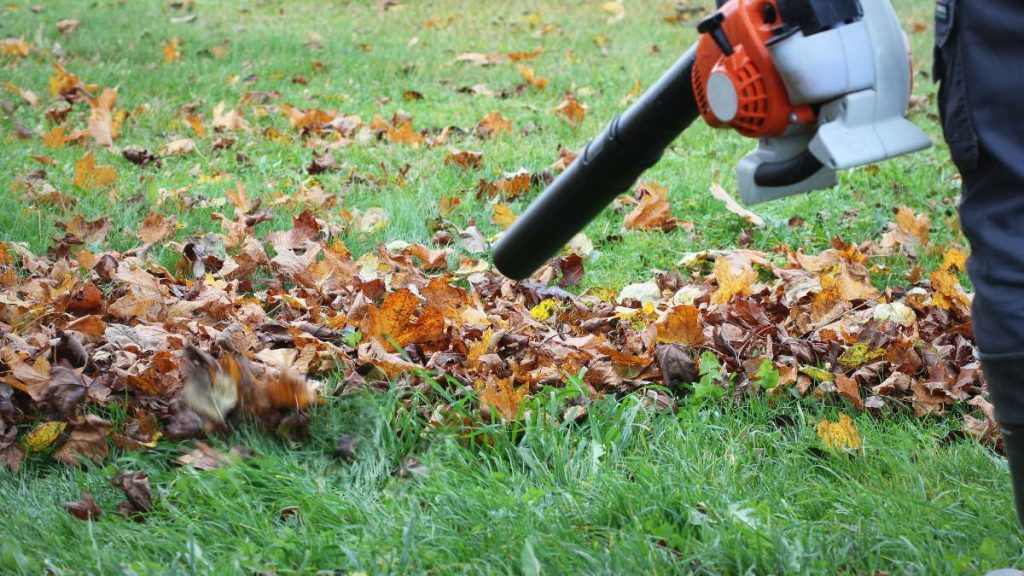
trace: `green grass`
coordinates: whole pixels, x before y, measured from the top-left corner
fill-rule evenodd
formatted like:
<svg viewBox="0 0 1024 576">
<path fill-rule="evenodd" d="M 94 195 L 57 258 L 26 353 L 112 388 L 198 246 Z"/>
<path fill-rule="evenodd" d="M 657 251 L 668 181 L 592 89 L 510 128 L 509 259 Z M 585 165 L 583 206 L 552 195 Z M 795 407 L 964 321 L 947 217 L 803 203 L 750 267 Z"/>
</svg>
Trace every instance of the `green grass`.
<svg viewBox="0 0 1024 576">
<path fill-rule="evenodd" d="M 529 421 L 512 429 L 494 428 L 471 444 L 454 431 L 426 431 L 424 418 L 394 391 L 371 397 L 333 399 L 316 410 L 312 440 L 296 449 L 247 428 L 218 444 L 250 446 L 258 456 L 223 470 L 197 473 L 168 463 L 190 447 L 168 444 L 147 453 L 118 453 L 102 468 L 71 471 L 33 458 L 19 475 L 0 470 L 0 573 L 245 573 L 268 569 L 280 574 L 333 570 L 375 573 L 515 573 L 539 564 L 544 573 L 972 573 L 1024 561 L 1003 460 L 970 441 L 949 440 L 959 418 L 917 420 L 901 413 L 855 419 L 865 439 L 864 452 L 852 457 L 820 454 L 813 424 L 840 409 L 815 402 L 689 399 L 676 414 L 649 414 L 633 399 L 598 401 L 583 425 L 560 425 L 566 391 L 535 398 Z M 219 100 L 234 106 L 247 91 L 279 90 L 281 103 L 387 117 L 402 109 L 413 115 L 416 128 L 471 127 L 493 109 L 513 120 L 518 133 L 490 140 L 458 135 L 450 144 L 484 153 L 484 169 L 467 173 L 443 166 L 445 148 L 415 149 L 370 142 L 337 153 L 346 170 L 319 177 L 343 208 L 383 207 L 391 215 L 387 229 L 369 235 L 346 231 L 343 239 L 356 256 L 387 240 L 428 241 L 439 197 L 460 196 L 462 206 L 448 218 L 461 227 L 474 220 L 486 234 L 497 233 L 486 204 L 475 199 L 476 182 L 502 171 L 543 170 L 557 158 L 558 146 L 578 147 L 620 109 L 635 80 L 648 85 L 696 38 L 692 24 L 665 24 L 671 2 L 628 2 L 625 21 L 610 25 L 596 2 L 409 0 L 386 12 L 367 1 L 288 2 L 282 0 L 197 2 L 195 23 L 171 24 L 182 13 L 167 2 L 49 0 L 39 14 L 28 9 L 37 2 L 18 0 L 0 5 L 0 38 L 25 35 L 38 49 L 24 61 L 0 65 L 0 79 L 46 97 L 51 58 L 44 48 L 59 40 L 70 70 L 87 82 L 119 87 L 118 106 L 133 111 L 117 144 L 158 148 L 174 138 L 192 135 L 173 111 L 199 98 L 207 127 Z M 73 166 L 85 148 L 44 149 L 40 139 L 17 140 L 11 116 L 0 116 L 0 238 L 46 251 L 61 219 L 109 216 L 115 225 L 106 245 L 121 250 L 137 245 L 134 232 L 149 210 L 174 213 L 183 225 L 176 239 L 220 228 L 210 218 L 225 190 L 241 180 L 255 198 L 298 189 L 312 154 L 299 139 L 279 141 L 244 135 L 228 153 L 213 152 L 210 137 L 198 141 L 198 154 L 165 160 L 163 169 L 139 169 L 112 151 L 96 150 L 97 161 L 118 168 L 117 200 L 73 187 Z M 933 215 L 933 250 L 922 257 L 927 270 L 946 244 L 964 242 L 951 225 L 958 188 L 946 149 L 936 149 L 843 175 L 837 189 L 757 207 L 769 226 L 752 231 L 753 248 L 770 249 L 783 243 L 815 252 L 837 236 L 850 241 L 876 239 L 901 203 Z M 617 286 L 649 278 L 653 269 L 670 269 L 686 251 L 735 246 L 744 226 L 705 194 L 715 171 L 729 189 L 732 166 L 753 144 L 735 135 L 695 125 L 647 176 L 668 186 L 676 217 L 694 222 L 697 233 L 620 233 L 622 215 L 609 211 L 587 229 L 600 254 L 588 262 L 583 286 Z M 539 47 L 545 53 L 525 63 L 550 80 L 548 88 L 502 99 L 465 95 L 454 89 L 484 82 L 495 91 L 522 83 L 515 65 L 476 68 L 453 62 L 460 52 L 525 51 Z M 125 467 L 149 472 L 157 507 L 141 525 L 116 516 L 109 476 Z M 70 212 L 34 206 L 10 191 L 15 178 L 38 167 L 33 154 L 52 155 L 49 182 L 79 202 Z M 79 523 L 58 505 L 90 489 L 108 513 L 96 523 Z M 551 113 L 564 92 L 572 90 L 590 108 L 583 126 L 574 130 Z M 185 187 L 209 202 L 186 213 L 155 205 L 160 189 Z M 364 439 L 355 463 L 340 463 L 329 457 L 336 437 L 352 431 Z M 879 286 L 905 283 L 906 258 L 880 260 L 873 276 Z M 408 164 L 406 185 L 346 183 L 349 168 L 360 175 L 392 174 Z M 12 116 L 39 136 L 49 128 L 41 108 L 21 105 Z M 295 136 L 280 113 L 262 117 L 249 108 L 246 119 L 259 130 L 271 127 Z M 912 35 L 917 71 L 929 70 L 930 32 Z M 898 2 L 904 20 L 930 21 L 930 1 Z M 160 46 L 175 35 L 181 40 L 182 61 L 163 65 Z M 408 456 L 420 460 L 426 477 L 396 478 L 394 473 Z M 294 211 L 279 208 L 258 233 L 287 228 Z M 83 23 L 72 36 L 58 36 L 53 22 L 74 17 Z M 933 114 L 919 111 L 912 118 L 940 140 Z M 531 13 L 561 32 L 538 37 Z M 919 74 L 915 92 L 933 96 L 935 86 Z M 452 25 L 426 30 L 426 19 L 456 17 Z M 214 60 L 205 51 L 226 42 L 226 57 Z M 70 124 L 83 127 L 88 113 L 80 104 Z M 157 254 L 169 266 L 180 258 L 167 247 Z M 421 91 L 424 100 L 403 102 L 405 90 Z M 300 514 L 283 520 L 280 511 L 293 505 Z M 313 32 L 323 36 L 317 51 L 307 41 Z M 806 219 L 803 227 L 786 226 L 791 215 Z M 518 213 L 530 197 L 511 203 Z M 221 182 L 198 178 L 222 173 Z M 301 73 L 308 85 L 290 82 Z"/>
</svg>

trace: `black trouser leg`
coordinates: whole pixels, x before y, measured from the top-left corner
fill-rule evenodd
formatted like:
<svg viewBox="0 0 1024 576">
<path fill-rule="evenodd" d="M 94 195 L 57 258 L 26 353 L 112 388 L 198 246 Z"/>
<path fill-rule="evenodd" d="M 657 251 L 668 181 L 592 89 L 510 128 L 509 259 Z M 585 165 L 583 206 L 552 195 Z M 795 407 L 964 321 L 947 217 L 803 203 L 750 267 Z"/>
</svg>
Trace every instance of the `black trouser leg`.
<svg viewBox="0 0 1024 576">
<path fill-rule="evenodd" d="M 960 211 L 962 227 L 972 247 L 968 273 L 976 289 L 973 310 L 974 333 L 998 422 L 1004 427 L 1007 457 L 1015 491 L 1017 513 L 1024 523 L 1024 97 L 1024 3 L 1019 0 L 937 0 L 935 67 L 936 80 L 941 81 L 939 103 L 944 132 L 953 159 L 963 176 L 963 193 Z"/>
</svg>

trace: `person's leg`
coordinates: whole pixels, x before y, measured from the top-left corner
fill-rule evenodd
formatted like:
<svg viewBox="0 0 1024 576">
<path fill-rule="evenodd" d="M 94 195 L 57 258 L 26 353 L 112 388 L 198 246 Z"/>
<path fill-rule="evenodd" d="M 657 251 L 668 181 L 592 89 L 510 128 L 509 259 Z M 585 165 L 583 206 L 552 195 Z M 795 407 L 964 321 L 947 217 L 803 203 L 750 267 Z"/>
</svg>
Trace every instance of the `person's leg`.
<svg viewBox="0 0 1024 576">
<path fill-rule="evenodd" d="M 1007 456 L 1016 495 L 1018 516 L 1024 524 L 1024 4 L 1018 0 L 938 0 L 936 15 L 936 79 L 941 81 L 939 102 L 945 136 L 963 179 L 963 195 L 960 211 L 962 227 L 972 247 L 968 273 L 976 289 L 973 310 L 974 337 L 981 354 L 983 369 L 999 422 L 1003 426 Z"/>
</svg>

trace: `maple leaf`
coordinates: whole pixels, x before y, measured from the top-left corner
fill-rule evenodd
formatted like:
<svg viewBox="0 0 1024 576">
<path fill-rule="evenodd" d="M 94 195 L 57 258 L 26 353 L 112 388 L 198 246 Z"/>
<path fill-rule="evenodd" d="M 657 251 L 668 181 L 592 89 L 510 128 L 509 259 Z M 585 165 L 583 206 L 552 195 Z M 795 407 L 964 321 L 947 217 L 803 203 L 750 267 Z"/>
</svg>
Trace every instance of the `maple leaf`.
<svg viewBox="0 0 1024 576">
<path fill-rule="evenodd" d="M 159 152 L 164 155 L 186 155 L 192 153 L 196 148 L 195 143 L 192 139 L 186 138 L 173 140 L 165 145 Z"/>
<path fill-rule="evenodd" d="M 511 121 L 506 118 L 498 111 L 492 111 L 485 116 L 479 123 L 476 131 L 485 138 L 490 138 L 498 135 L 502 133 L 509 133 L 513 132 L 513 125 Z"/>
<path fill-rule="evenodd" d="M 80 21 L 76 19 L 63 19 L 58 21 L 55 25 L 59 32 L 64 35 L 69 35 L 74 33 L 80 25 Z"/>
<path fill-rule="evenodd" d="M 679 223 L 677 219 L 671 216 L 671 206 L 668 199 L 668 193 L 665 188 L 655 183 L 642 183 L 637 186 L 635 194 L 639 198 L 639 202 L 630 214 L 625 217 L 623 225 L 626 230 L 661 230 L 667 232 L 675 229 Z"/>
<path fill-rule="evenodd" d="M 444 162 L 446 166 L 451 165 L 455 165 L 463 170 L 478 169 L 482 167 L 482 153 L 456 149 L 458 148 L 450 148 L 445 156 Z"/>
<path fill-rule="evenodd" d="M 492 206 L 491 221 L 506 229 L 510 227 L 515 221 L 517 217 L 514 213 L 508 206 L 501 204 L 496 204 Z"/>
<path fill-rule="evenodd" d="M 413 127 L 412 120 L 408 119 L 400 122 L 393 126 L 388 128 L 385 133 L 385 139 L 392 144 L 401 144 L 415 147 L 424 143 L 424 137 L 416 132 Z"/>
<path fill-rule="evenodd" d="M 935 292 L 932 299 L 935 306 L 944 310 L 955 310 L 966 316 L 970 314 L 971 298 L 965 293 L 958 280 L 952 273 L 946 270 L 935 270 L 930 276 L 930 280 Z"/>
<path fill-rule="evenodd" d="M 520 171 L 509 173 L 504 173 L 503 176 L 491 182 L 485 180 L 481 180 L 478 185 L 478 197 L 485 195 L 492 198 L 500 195 L 509 199 L 513 199 L 527 192 L 531 189 L 534 179 L 533 175 L 525 169 L 518 170 Z"/>
<path fill-rule="evenodd" d="M 107 165 L 97 165 L 91 152 L 87 152 L 84 156 L 75 163 L 75 173 L 74 184 L 80 188 L 87 190 L 93 190 L 113 187 L 118 177 L 117 171 L 111 166 Z"/>
<path fill-rule="evenodd" d="M 224 101 L 220 101 L 215 107 L 213 111 L 214 118 L 212 123 L 213 129 L 217 132 L 235 132 L 248 130 L 248 124 L 237 109 L 226 110 L 226 105 Z"/>
<path fill-rule="evenodd" d="M 689 305 L 674 306 L 662 314 L 656 322 L 657 330 L 657 339 L 659 343 L 680 344 L 695 346 L 703 345 L 705 340 L 698 310 L 695 306 Z"/>
<path fill-rule="evenodd" d="M 143 221 L 139 234 L 141 240 L 148 244 L 157 242 L 173 235 L 176 229 L 176 218 L 173 216 L 165 217 L 155 212 L 150 212 Z"/>
<path fill-rule="evenodd" d="M 491 410 L 504 420 L 517 420 L 521 405 L 528 391 L 528 386 L 515 387 L 511 378 L 501 378 L 491 377 L 484 381 L 477 381 L 476 386 L 479 395 L 481 410 Z"/>
<path fill-rule="evenodd" d="M 817 434 L 827 449 L 840 451 L 860 449 L 863 443 L 856 427 L 852 420 L 845 414 L 840 414 L 838 421 L 834 422 L 824 419 L 819 422 L 816 427 Z"/>
<path fill-rule="evenodd" d="M 80 520 L 87 521 L 95 520 L 103 513 L 95 501 L 91 492 L 87 491 L 83 491 L 80 501 L 63 501 L 61 505 L 68 513 Z"/>
<path fill-rule="evenodd" d="M 27 57 L 31 52 L 31 46 L 25 41 L 23 36 L 19 38 L 12 38 L 0 39 L 0 55 L 19 57 Z"/>
<path fill-rule="evenodd" d="M 30 90 L 23 89 L 13 85 L 9 82 L 4 82 L 3 85 L 5 89 L 21 98 L 31 106 L 38 106 L 40 102 L 38 96 Z"/>
<path fill-rule="evenodd" d="M 865 407 L 859 391 L 859 385 L 855 379 L 842 374 L 837 374 L 834 381 L 836 388 L 840 394 L 848 399 L 860 410 L 864 410 Z"/>
<path fill-rule="evenodd" d="M 379 308 L 371 306 L 362 325 L 362 331 L 367 337 L 377 339 L 389 350 L 395 350 L 392 340 L 401 348 L 411 343 L 424 344 L 444 340 L 444 317 L 436 308 L 427 306 L 420 310 L 422 301 L 409 290 L 404 288 L 386 295 Z"/>
<path fill-rule="evenodd" d="M 587 107 L 578 101 L 572 93 L 567 93 L 559 104 L 555 108 L 555 114 L 567 122 L 574 128 L 578 128 L 583 122 L 586 116 Z"/>
<path fill-rule="evenodd" d="M 737 295 L 744 296 L 749 295 L 753 284 L 757 279 L 757 273 L 753 270 L 748 268 L 737 274 L 733 270 L 732 266 L 726 258 L 718 257 L 715 262 L 714 273 L 718 286 L 717 291 L 712 294 L 711 302 L 715 304 L 727 304 Z"/>
</svg>

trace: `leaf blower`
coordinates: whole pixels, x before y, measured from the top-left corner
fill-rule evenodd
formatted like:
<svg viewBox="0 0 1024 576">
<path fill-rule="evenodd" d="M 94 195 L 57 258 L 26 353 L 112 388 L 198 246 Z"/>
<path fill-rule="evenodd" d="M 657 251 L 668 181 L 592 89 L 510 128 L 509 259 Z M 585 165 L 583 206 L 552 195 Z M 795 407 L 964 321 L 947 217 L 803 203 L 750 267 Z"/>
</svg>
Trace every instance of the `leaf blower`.
<svg viewBox="0 0 1024 576">
<path fill-rule="evenodd" d="M 498 270 L 512 279 L 525 279 L 548 260 L 619 195 L 627 191 L 643 172 L 658 162 L 667 146 L 700 116 L 712 127 L 732 129 L 747 137 L 760 139 L 755 150 L 737 163 L 736 174 L 741 197 L 749 204 L 835 186 L 839 170 L 865 165 L 927 148 L 931 143 L 925 133 L 905 118 L 912 87 L 912 69 L 907 38 L 889 0 L 718 0 L 716 12 L 698 23 L 699 39 L 650 89 L 585 147 L 572 164 L 532 204 L 496 244 L 493 257 Z"/>
</svg>

